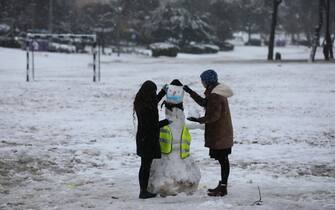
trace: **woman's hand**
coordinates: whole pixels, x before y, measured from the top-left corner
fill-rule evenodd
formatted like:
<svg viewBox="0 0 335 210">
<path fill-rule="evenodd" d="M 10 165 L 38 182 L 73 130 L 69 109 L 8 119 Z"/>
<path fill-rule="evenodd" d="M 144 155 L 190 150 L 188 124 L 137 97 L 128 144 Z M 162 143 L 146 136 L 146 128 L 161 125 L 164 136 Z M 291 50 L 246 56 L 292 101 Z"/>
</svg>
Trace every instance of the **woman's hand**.
<svg viewBox="0 0 335 210">
<path fill-rule="evenodd" d="M 183 86 L 184 91 L 190 94 L 193 90 L 186 85 Z"/>
<path fill-rule="evenodd" d="M 162 91 L 166 92 L 165 93 L 166 95 L 168 88 L 168 86 L 170 85 L 166 84 L 162 87 Z"/>
</svg>

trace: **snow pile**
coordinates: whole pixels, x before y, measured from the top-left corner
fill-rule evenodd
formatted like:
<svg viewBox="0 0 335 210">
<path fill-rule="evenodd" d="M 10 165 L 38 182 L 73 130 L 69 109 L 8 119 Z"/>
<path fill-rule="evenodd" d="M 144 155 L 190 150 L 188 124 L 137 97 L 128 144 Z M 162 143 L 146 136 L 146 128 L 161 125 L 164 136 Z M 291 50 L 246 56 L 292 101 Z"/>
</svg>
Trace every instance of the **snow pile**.
<svg viewBox="0 0 335 210">
<path fill-rule="evenodd" d="M 0 68 L 0 210 L 25 209 L 90 209 L 168 210 L 172 209 L 199 210 L 229 209 L 233 210 L 252 209 L 281 210 L 286 209 L 313 210 L 318 209 L 335 210 L 335 129 L 334 125 L 335 119 L 335 72 L 333 63 L 282 62 L 278 63 L 266 62 L 267 47 L 238 47 L 233 51 L 207 55 L 179 54 L 177 58 L 154 58 L 140 55 L 101 55 L 102 83 L 92 83 L 92 56 L 87 54 L 35 53 L 36 81 L 27 83 L 25 77 L 26 52 L 21 50 L 0 48 L 1 63 Z M 158 197 L 145 201 L 138 199 L 139 187 L 137 176 L 141 160 L 136 154 L 133 119 L 133 99 L 141 84 L 148 79 L 155 81 L 159 89 L 176 77 L 200 94 L 204 91 L 199 76 L 207 67 L 217 70 L 220 80 L 232 86 L 235 96 L 228 101 L 231 109 L 236 144 L 230 157 L 231 169 L 228 187 L 228 196 L 217 198 L 207 197 L 207 189 L 216 186 L 220 177 L 220 165 L 208 156 L 208 149 L 204 147 L 204 126 L 195 123 L 189 126 L 192 137 L 191 157 L 202 172 L 197 191 L 191 196 L 181 192 L 176 196 Z M 278 49 L 286 59 L 309 59 L 310 49 L 303 47 L 284 47 Z M 205 111 L 186 94 L 183 99 L 186 116 L 202 117 Z M 261 189 L 263 206 L 251 206 L 258 198 L 258 185 Z M 160 112 L 161 119 L 165 118 L 165 109 Z M 175 167 L 185 172 L 178 162 Z M 322 49 L 319 50 L 318 59 L 322 57 Z"/>
<path fill-rule="evenodd" d="M 176 145 L 173 146 L 174 151 L 168 155 L 163 154 L 161 159 L 154 160 L 152 166 L 149 189 L 156 193 L 158 193 L 162 196 L 172 195 L 176 195 L 183 192 L 190 194 L 194 193 L 197 189 L 201 177 L 199 168 L 198 168 L 191 156 L 185 159 L 180 159 L 179 149 L 178 151 Z"/>
</svg>

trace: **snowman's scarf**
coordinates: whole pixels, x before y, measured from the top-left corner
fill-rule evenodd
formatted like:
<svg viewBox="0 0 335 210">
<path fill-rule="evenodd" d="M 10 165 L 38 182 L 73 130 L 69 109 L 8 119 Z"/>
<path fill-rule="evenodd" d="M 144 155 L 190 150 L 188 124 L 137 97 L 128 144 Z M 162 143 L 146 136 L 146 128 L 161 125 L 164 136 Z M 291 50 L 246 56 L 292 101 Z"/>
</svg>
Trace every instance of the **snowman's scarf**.
<svg viewBox="0 0 335 210">
<path fill-rule="evenodd" d="M 161 109 L 165 104 L 165 107 L 171 111 L 172 111 L 172 108 L 178 108 L 182 110 L 183 111 L 184 111 L 183 104 L 184 103 L 175 104 L 169 103 L 165 101 L 164 101 L 161 106 Z"/>
</svg>

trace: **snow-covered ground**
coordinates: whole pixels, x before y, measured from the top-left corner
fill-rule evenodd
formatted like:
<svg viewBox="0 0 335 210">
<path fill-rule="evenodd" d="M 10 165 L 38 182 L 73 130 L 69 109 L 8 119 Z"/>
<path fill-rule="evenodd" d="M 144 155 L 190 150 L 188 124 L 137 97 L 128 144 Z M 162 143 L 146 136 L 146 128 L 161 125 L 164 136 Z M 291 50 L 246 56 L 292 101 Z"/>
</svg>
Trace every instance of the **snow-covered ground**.
<svg viewBox="0 0 335 210">
<path fill-rule="evenodd" d="M 91 56 L 83 54 L 79 55 L 43 53 L 36 53 L 36 82 L 25 83 L 25 51 L 0 48 L 0 209 L 147 209 L 208 209 L 262 209 L 266 210 L 297 209 L 335 209 L 335 65 L 323 63 L 277 63 L 253 62 L 266 57 L 267 48 L 237 47 L 235 51 L 211 55 L 180 55 L 176 58 L 155 58 L 134 55 L 102 56 L 102 83 L 92 83 Z M 176 78 L 199 92 L 203 91 L 199 79 L 200 72 L 209 68 L 216 69 L 222 81 L 231 86 L 235 93 L 230 102 L 236 142 L 231 157 L 231 171 L 227 196 L 218 198 L 208 197 L 206 193 L 207 188 L 217 185 L 220 175 L 218 163 L 208 157 L 208 150 L 203 147 L 203 127 L 189 123 L 193 140 L 191 148 L 193 157 L 201 170 L 202 176 L 198 191 L 192 195 L 181 194 L 172 197 L 138 200 L 139 187 L 137 177 L 140 160 L 135 153 L 134 122 L 132 106 L 133 98 L 141 83 L 151 78 L 160 87 Z M 284 59 L 308 59 L 308 48 L 278 48 Z M 184 105 L 187 116 L 202 110 L 186 95 Z M 258 185 L 262 194 L 263 206 L 251 206 L 258 198 Z M 162 109 L 160 117 L 165 118 Z"/>
</svg>

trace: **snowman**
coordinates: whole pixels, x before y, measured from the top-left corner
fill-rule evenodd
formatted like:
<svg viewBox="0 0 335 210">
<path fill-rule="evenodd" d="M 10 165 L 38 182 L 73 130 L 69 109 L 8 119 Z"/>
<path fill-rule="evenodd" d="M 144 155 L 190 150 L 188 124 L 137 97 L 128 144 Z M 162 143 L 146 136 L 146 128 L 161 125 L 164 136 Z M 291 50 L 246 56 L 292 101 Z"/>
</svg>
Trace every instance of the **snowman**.
<svg viewBox="0 0 335 210">
<path fill-rule="evenodd" d="M 183 99 L 184 93 L 183 86 L 179 80 L 174 80 L 167 88 L 166 100 L 163 104 L 165 105 L 165 112 L 166 118 L 172 123 L 160 129 L 160 143 L 162 155 L 162 159 L 154 159 L 151 169 L 149 183 L 149 188 L 152 192 L 162 195 L 160 196 L 176 195 L 179 193 L 183 192 L 187 194 L 191 194 L 197 190 L 201 176 L 200 171 L 191 156 L 191 152 L 190 148 L 191 142 L 191 136 L 188 129 L 185 124 L 185 117 L 183 107 Z"/>
</svg>

